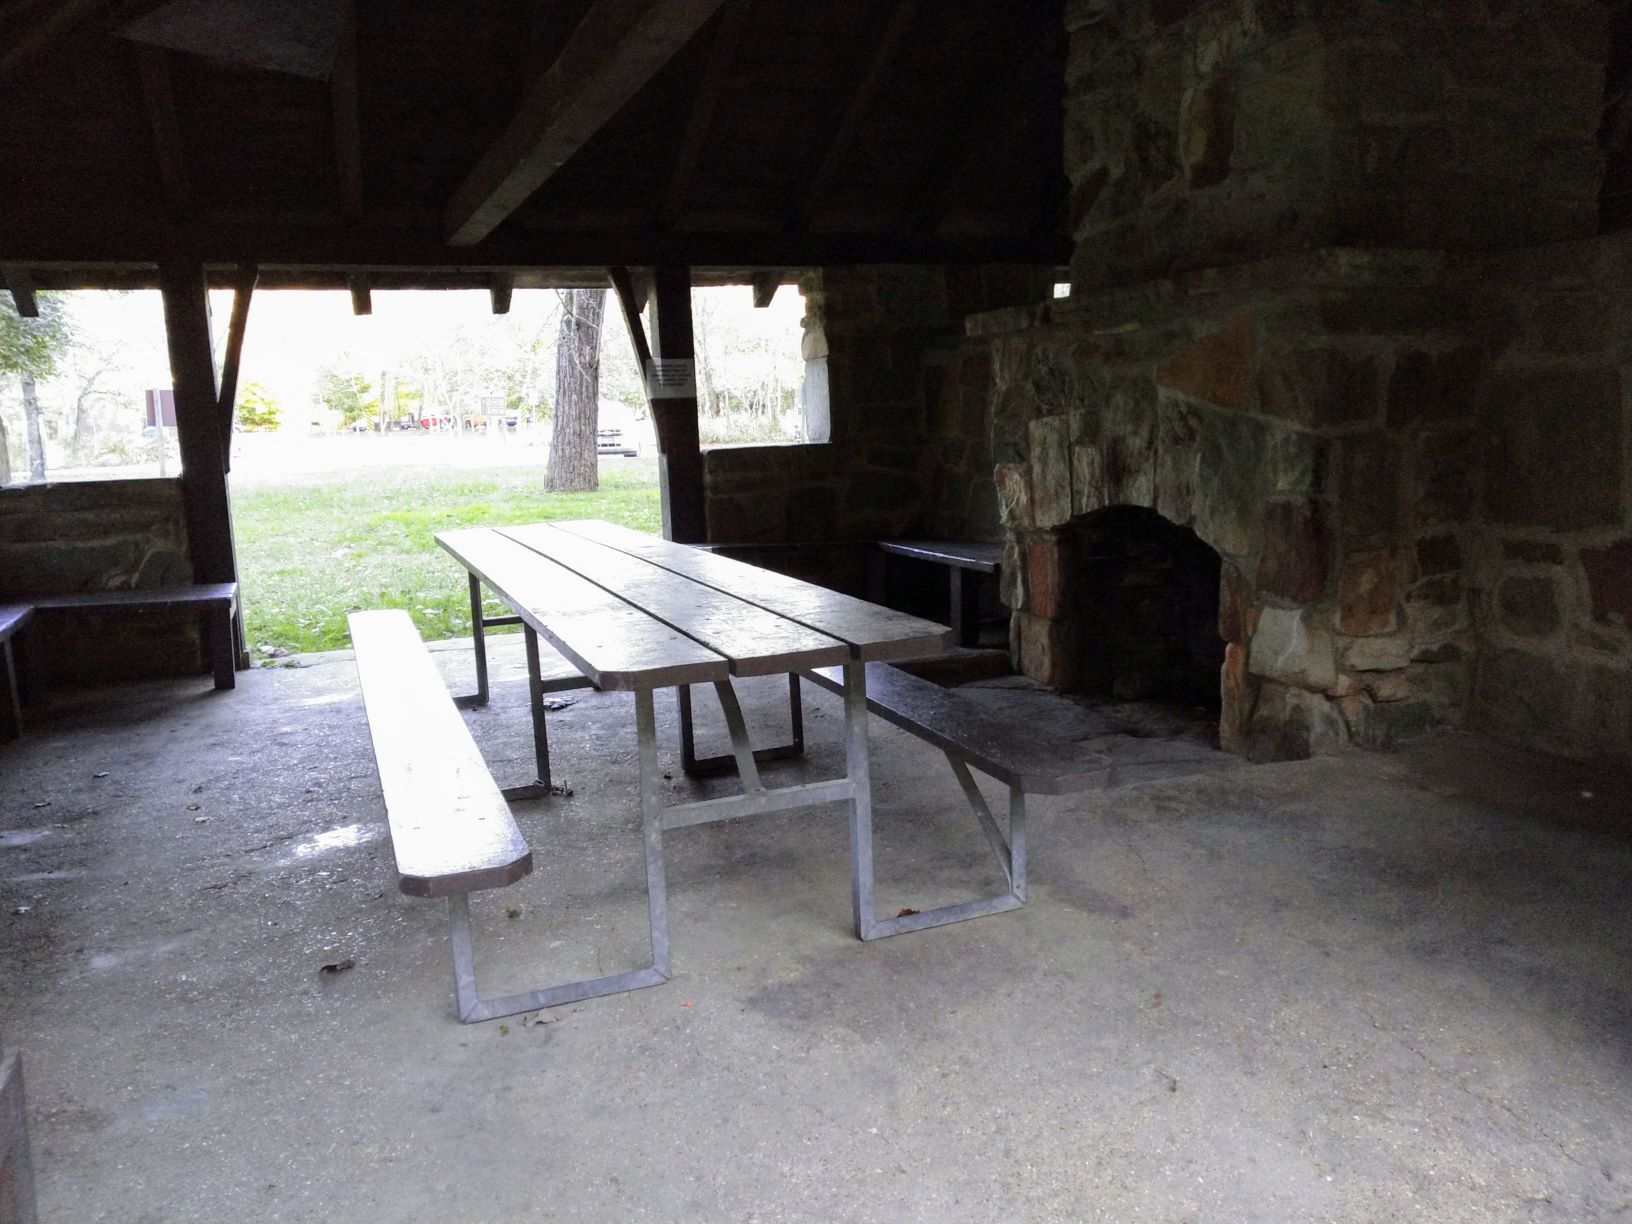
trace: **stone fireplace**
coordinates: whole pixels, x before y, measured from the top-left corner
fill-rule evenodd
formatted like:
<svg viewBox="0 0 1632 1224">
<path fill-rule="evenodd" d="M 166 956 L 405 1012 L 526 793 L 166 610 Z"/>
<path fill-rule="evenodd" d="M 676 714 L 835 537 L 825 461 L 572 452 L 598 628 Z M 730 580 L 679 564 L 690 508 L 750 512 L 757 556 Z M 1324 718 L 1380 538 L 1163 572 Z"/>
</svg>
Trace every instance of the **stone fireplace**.
<svg viewBox="0 0 1632 1224">
<path fill-rule="evenodd" d="M 1135 506 L 1111 506 L 1073 520 L 1059 531 L 1036 537 L 1033 547 L 1039 560 L 1027 568 L 1034 578 L 1034 606 L 1062 623 L 1061 639 L 1072 644 L 1061 656 L 1056 682 L 1061 689 L 1122 701 L 1160 701 L 1211 708 L 1216 714 L 1220 703 L 1219 680 L 1225 646 L 1218 629 L 1221 558 L 1191 531 L 1170 523 L 1155 511 Z M 1051 593 L 1042 591 L 1036 579 L 1045 572 L 1056 576 Z"/>
</svg>

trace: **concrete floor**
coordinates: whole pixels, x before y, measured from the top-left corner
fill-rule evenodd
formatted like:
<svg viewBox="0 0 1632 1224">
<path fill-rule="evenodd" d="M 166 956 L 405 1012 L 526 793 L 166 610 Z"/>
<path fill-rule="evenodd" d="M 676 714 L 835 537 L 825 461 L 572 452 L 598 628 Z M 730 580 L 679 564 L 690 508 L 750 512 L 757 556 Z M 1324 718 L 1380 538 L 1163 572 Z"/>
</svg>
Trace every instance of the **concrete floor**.
<svg viewBox="0 0 1632 1224">
<path fill-rule="evenodd" d="M 1117 735 L 1114 719 L 1010 683 L 982 685 L 981 697 L 1116 751 L 1134 785 L 1035 805 L 1031 904 L 1020 911 L 862 946 L 850 933 L 844 815 L 837 807 L 680 831 L 668 837 L 676 978 L 667 986 L 474 1027 L 453 1020 L 444 907 L 398 894 L 351 662 L 319 655 L 307 667 L 250 672 L 229 695 L 198 682 L 124 686 L 60 700 L 23 742 L 0 749 L 1 1026 L 25 1053 L 43 1221 L 849 1221 L 1582 1220 L 1632 1217 L 1632 802 L 1625 779 L 1447 734 L 1400 752 L 1246 768 L 1178 735 Z M 583 692 L 551 721 L 556 758 L 573 796 L 516 808 L 538 866 L 526 881 L 474 904 L 484 989 L 495 992 L 636 964 L 645 953 L 630 697 Z M 927 906 L 996 884 L 944 761 L 901 732 L 875 728 L 882 911 Z M 469 718 L 503 781 L 526 774 L 526 727 L 516 638 L 501 646 L 495 704 Z M 808 697 L 809 758 L 771 778 L 837 770 L 841 719 L 833 697 Z M 770 738 L 785 726 L 777 682 L 744 685 L 751 724 Z M 673 702 L 662 700 L 659 732 L 673 755 Z M 467 656 L 440 654 L 455 676 Z"/>
</svg>

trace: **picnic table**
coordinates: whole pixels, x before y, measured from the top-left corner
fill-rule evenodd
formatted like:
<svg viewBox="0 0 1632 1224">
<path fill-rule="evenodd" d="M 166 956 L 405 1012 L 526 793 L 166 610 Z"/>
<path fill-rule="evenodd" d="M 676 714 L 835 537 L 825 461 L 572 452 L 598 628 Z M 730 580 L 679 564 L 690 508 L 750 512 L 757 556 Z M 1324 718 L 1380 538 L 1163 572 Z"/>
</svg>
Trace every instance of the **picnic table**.
<svg viewBox="0 0 1632 1224">
<path fill-rule="evenodd" d="M 534 1007 L 576 997 L 652 985 L 670 975 L 663 851 L 663 832 L 687 826 L 832 802 L 847 804 L 850 827 L 853 913 L 860 938 L 886 933 L 873 909 L 872 804 L 868 742 L 867 665 L 943 652 L 951 644 L 949 628 L 755 566 L 596 520 L 510 527 L 456 529 L 437 534 L 436 542 L 469 572 L 477 690 L 461 703 L 478 706 L 488 700 L 484 628 L 518 622 L 524 630 L 537 774 L 532 783 L 504 791 L 507 798 L 547 796 L 550 773 L 543 693 L 575 683 L 633 693 L 652 954 L 651 967 L 536 993 Z M 797 674 L 837 667 L 845 714 L 845 771 L 842 777 L 771 788 L 763 782 L 732 681 L 740 678 L 787 674 L 797 707 Z M 683 695 L 694 684 L 713 685 L 726 722 L 742 793 L 666 806 L 655 730 L 654 692 L 676 686 Z M 462 892 L 453 912 L 457 988 L 465 1016 L 502 1015 L 477 997 Z M 580 678 L 545 677 L 538 644 L 542 638 L 576 669 Z M 485 618 L 481 604 L 484 586 L 510 608 L 513 615 Z M 526 996 L 493 1002 L 514 1009 Z"/>
</svg>

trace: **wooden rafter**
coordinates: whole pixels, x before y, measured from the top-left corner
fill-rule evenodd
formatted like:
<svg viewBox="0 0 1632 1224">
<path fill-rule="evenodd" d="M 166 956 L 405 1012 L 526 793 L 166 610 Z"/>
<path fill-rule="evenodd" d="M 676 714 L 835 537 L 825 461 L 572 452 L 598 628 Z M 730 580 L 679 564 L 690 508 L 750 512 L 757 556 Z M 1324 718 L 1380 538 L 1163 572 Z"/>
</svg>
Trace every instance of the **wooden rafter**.
<svg viewBox="0 0 1632 1224">
<path fill-rule="evenodd" d="M 756 308 L 769 308 L 782 282 L 783 272 L 780 268 L 756 272 L 752 278 L 753 303 Z"/>
<path fill-rule="evenodd" d="M 453 195 L 445 211 L 444 228 L 450 245 L 471 246 L 483 240 L 609 121 L 616 112 L 670 60 L 725 0 L 596 0 L 552 65 L 534 85 L 500 137 L 491 145 Z"/>
<path fill-rule="evenodd" d="M 957 191 L 980 158 L 988 153 L 1012 120 L 1017 105 L 1032 95 L 1038 77 L 1045 74 L 1051 61 L 1062 52 L 1060 38 L 1033 41 L 1010 70 L 993 76 L 1004 84 L 999 90 L 978 90 L 971 92 L 970 105 L 961 122 L 948 125 L 948 132 L 961 136 L 961 143 L 931 161 L 931 173 L 918 183 L 913 198 L 923 203 L 913 222 L 913 233 L 936 233 L 950 211 Z"/>
<path fill-rule="evenodd" d="M 354 316 L 370 316 L 372 312 L 371 284 L 367 273 L 355 272 L 348 276 L 348 286 Z"/>
<path fill-rule="evenodd" d="M 356 222 L 362 214 L 361 134 L 360 130 L 357 56 L 358 52 L 357 16 L 355 0 L 340 0 L 340 16 L 331 86 L 335 160 L 342 218 Z"/>
<path fill-rule="evenodd" d="M 57 3 L 30 6 L 23 14 L 22 28 L 10 36 L 10 44 L 0 55 L 0 78 L 22 63 L 47 50 L 66 35 L 80 22 L 106 7 L 107 0 L 61 0 Z"/>
<path fill-rule="evenodd" d="M 657 210 L 657 224 L 664 228 L 672 228 L 680 213 L 739 46 L 744 25 L 753 0 L 729 0 L 714 35 L 676 156 L 673 169 Z"/>
<path fill-rule="evenodd" d="M 14 306 L 19 317 L 26 318 L 38 318 L 39 312 L 33 278 L 30 270 L 26 267 L 14 264 L 0 265 L 0 275 L 13 300 Z"/>
<path fill-rule="evenodd" d="M 233 287 L 234 294 L 218 390 L 218 402 L 223 421 L 223 426 L 229 441 L 241 365 L 242 348 L 252 296 L 258 282 L 258 268 L 251 263 L 240 266 L 235 275 Z"/>
<path fill-rule="evenodd" d="M 801 197 L 794 202 L 791 228 L 799 230 L 807 229 L 819 199 L 826 191 L 853 142 L 911 26 L 915 13 L 915 0 L 899 0 L 874 48 L 865 71 L 856 86 L 815 170 L 807 181 Z"/>
<path fill-rule="evenodd" d="M 642 318 L 645 296 L 639 293 L 628 268 L 619 266 L 608 267 L 608 274 L 617 296 L 640 370 L 643 378 L 651 360 L 651 353 Z"/>
<path fill-rule="evenodd" d="M 169 216 L 180 218 L 191 215 L 192 203 L 180 126 L 175 105 L 170 69 L 169 52 L 162 48 L 142 45 L 135 48 L 141 79 L 144 99 L 164 203 Z"/>
</svg>

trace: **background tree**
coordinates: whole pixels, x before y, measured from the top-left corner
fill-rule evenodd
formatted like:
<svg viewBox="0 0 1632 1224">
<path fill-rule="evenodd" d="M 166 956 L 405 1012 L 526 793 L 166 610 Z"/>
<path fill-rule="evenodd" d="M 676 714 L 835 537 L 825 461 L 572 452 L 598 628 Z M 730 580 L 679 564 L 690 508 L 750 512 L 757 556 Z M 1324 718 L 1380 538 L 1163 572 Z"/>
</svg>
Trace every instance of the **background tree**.
<svg viewBox="0 0 1632 1224">
<path fill-rule="evenodd" d="M 556 363 L 556 391 L 552 419 L 551 443 L 545 479 L 546 491 L 592 491 L 598 487 L 597 440 L 601 336 L 606 290 L 602 289 L 564 290 Z"/>
<path fill-rule="evenodd" d="M 281 403 L 259 382 L 251 382 L 245 386 L 239 396 L 237 418 L 246 431 L 271 431 L 278 429 L 281 419 Z"/>
<path fill-rule="evenodd" d="M 379 409 L 372 382 L 365 375 L 328 365 L 319 371 L 317 393 L 324 406 L 338 415 L 342 427 L 373 417 Z"/>
<path fill-rule="evenodd" d="M 71 343 L 72 334 L 65 305 L 56 294 L 43 294 L 38 297 L 39 318 L 24 319 L 7 310 L 0 310 L 0 374 L 14 375 L 19 379 L 24 410 L 30 480 L 43 481 L 46 475 L 37 381 L 55 376 L 60 359 Z M 2 426 L 0 426 L 0 484 L 10 479 L 9 451 Z"/>
</svg>

